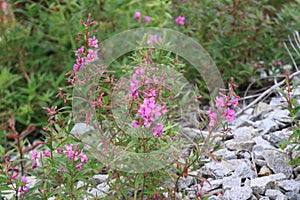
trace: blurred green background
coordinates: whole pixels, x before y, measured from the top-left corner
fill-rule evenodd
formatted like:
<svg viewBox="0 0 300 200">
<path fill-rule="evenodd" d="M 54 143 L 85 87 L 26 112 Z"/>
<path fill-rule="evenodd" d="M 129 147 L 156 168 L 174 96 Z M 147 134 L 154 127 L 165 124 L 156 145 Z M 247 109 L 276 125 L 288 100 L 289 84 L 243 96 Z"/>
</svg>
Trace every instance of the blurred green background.
<svg viewBox="0 0 300 200">
<path fill-rule="evenodd" d="M 283 64 L 291 62 L 282 44 L 292 32 L 300 28 L 300 0 L 253 0 L 249 1 L 233 0 L 190 0 L 172 1 L 150 0 L 145 1 L 135 0 L 62 0 L 53 1 L 25 0 L 18 1 L 0 1 L 1 8 L 0 21 L 0 126 L 6 122 L 10 116 L 16 117 L 18 131 L 23 130 L 28 124 L 33 123 L 37 125 L 37 133 L 47 121 L 46 111 L 41 108 L 55 105 L 62 106 L 62 100 L 54 100 L 59 88 L 67 85 L 65 73 L 73 69 L 74 59 L 74 51 L 81 46 L 75 40 L 77 33 L 82 30 L 80 19 L 86 19 L 89 12 L 94 20 L 98 22 L 94 27 L 97 31 L 96 35 L 99 42 L 116 34 L 129 29 L 146 26 L 153 27 L 163 27 L 177 30 L 193 38 L 201 44 L 211 56 L 216 63 L 225 81 L 233 76 L 241 91 L 248 85 L 251 80 L 258 76 L 259 70 L 263 69 L 272 73 L 279 68 L 276 63 L 281 60 Z M 136 11 L 141 12 L 143 19 L 147 14 L 151 19 L 150 23 L 139 23 L 133 16 Z M 191 70 L 186 75 L 189 80 L 202 85 L 201 78 Z M 185 26 L 177 25 L 174 21 L 178 16 L 185 16 Z M 0 130 L 0 140 L 4 137 L 5 130 Z"/>
</svg>

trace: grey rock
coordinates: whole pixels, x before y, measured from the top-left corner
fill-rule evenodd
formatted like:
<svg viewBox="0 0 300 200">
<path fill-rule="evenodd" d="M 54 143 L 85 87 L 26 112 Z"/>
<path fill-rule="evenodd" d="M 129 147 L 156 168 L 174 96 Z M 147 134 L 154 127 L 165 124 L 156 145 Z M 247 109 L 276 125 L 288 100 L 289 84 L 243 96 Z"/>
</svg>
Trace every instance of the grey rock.
<svg viewBox="0 0 300 200">
<path fill-rule="evenodd" d="M 278 190 L 272 189 L 267 189 L 265 195 L 269 197 L 271 198 L 269 199 L 280 200 L 287 200 L 287 197 Z"/>
<path fill-rule="evenodd" d="M 250 185 L 255 195 L 256 194 L 264 194 L 267 188 L 268 189 L 269 189 L 274 186 L 274 182 L 277 181 L 285 179 L 287 177 L 282 173 L 278 173 L 280 174 L 274 174 L 269 176 L 259 177 L 251 180 L 251 181 Z"/>
<path fill-rule="evenodd" d="M 254 161 L 256 165 L 261 167 L 265 165 L 267 165 L 265 160 L 259 159 L 255 158 L 257 159 L 254 159 Z"/>
<path fill-rule="evenodd" d="M 273 111 L 267 114 L 266 117 L 269 118 L 274 119 L 276 121 L 286 123 L 290 123 L 291 121 L 290 117 L 289 116 L 289 111 L 287 109 L 281 110 L 276 109 L 276 110 Z"/>
<path fill-rule="evenodd" d="M 201 138 L 201 134 L 200 130 L 192 128 L 186 127 L 185 127 L 181 129 L 183 134 L 185 137 L 185 138 L 193 140 L 193 141 L 198 140 Z"/>
<path fill-rule="evenodd" d="M 241 185 L 243 186 L 247 186 L 251 187 L 251 179 L 246 178 L 243 184 Z"/>
<path fill-rule="evenodd" d="M 251 140 L 247 141 L 239 141 L 232 139 L 234 140 L 229 140 L 225 142 L 226 149 L 227 147 L 228 149 L 233 151 L 238 150 L 243 150 L 243 149 L 247 150 L 252 151 L 253 145 L 254 147 L 255 142 Z"/>
<path fill-rule="evenodd" d="M 108 194 L 110 189 L 109 185 L 106 184 L 106 183 L 102 183 L 96 186 L 98 187 L 95 188 L 90 188 L 88 191 L 88 193 L 95 197 L 104 198 Z M 86 200 L 89 198 L 83 198 Z"/>
<path fill-rule="evenodd" d="M 255 122 L 252 121 L 248 119 L 246 119 L 242 121 L 239 121 L 239 124 L 238 122 L 235 128 L 243 127 L 247 127 L 250 126 L 255 127 Z M 234 130 L 233 128 L 232 130 Z"/>
<path fill-rule="evenodd" d="M 235 139 L 239 141 L 246 141 L 251 140 L 255 137 L 259 135 L 258 131 L 254 128 L 250 126 L 251 127 L 242 127 L 233 131 L 234 139 Z"/>
<path fill-rule="evenodd" d="M 273 146 L 267 141 L 262 138 L 262 136 L 258 136 L 253 139 L 256 144 L 256 145 L 253 146 L 252 150 L 255 158 L 258 159 L 264 159 L 263 154 L 263 152 L 264 150 L 275 149 L 273 150 L 277 149 Z"/>
<path fill-rule="evenodd" d="M 268 104 L 263 102 L 259 102 L 257 106 L 254 110 L 254 115 L 256 116 L 261 115 L 271 110 L 271 106 Z"/>
<path fill-rule="evenodd" d="M 253 125 L 253 123 L 250 119 L 250 115 L 246 114 L 244 114 L 240 116 L 234 121 L 233 121 L 232 125 L 233 125 L 237 128 L 233 129 L 231 130 L 237 130 L 238 127 L 251 126 Z"/>
<path fill-rule="evenodd" d="M 300 193 L 300 181 L 290 180 L 282 180 L 284 181 L 279 181 L 278 184 L 279 187 L 285 191 L 290 191 L 295 193 L 296 194 Z"/>
<path fill-rule="evenodd" d="M 71 129 L 70 133 L 71 133 L 75 135 L 81 135 L 87 132 L 95 129 L 94 127 L 90 125 L 86 125 L 86 123 L 76 123 L 72 129 Z"/>
<path fill-rule="evenodd" d="M 241 186 L 241 179 L 237 177 L 231 176 L 227 177 L 224 177 L 223 180 L 223 190 L 225 190 L 230 189 L 234 187 L 238 187 Z"/>
<path fill-rule="evenodd" d="M 282 152 L 280 152 L 277 150 L 264 150 L 262 154 L 269 168 L 275 173 L 281 173 L 285 174 L 287 178 L 291 176 L 292 174 L 292 167 L 287 165 L 288 160 L 287 156 Z"/>
<path fill-rule="evenodd" d="M 287 105 L 287 103 L 286 102 L 282 102 L 282 100 L 286 100 L 282 97 L 272 97 L 270 102 L 269 105 L 272 106 L 270 107 L 274 109 L 275 108 L 277 109 L 283 107 L 281 106 L 286 107 Z"/>
<path fill-rule="evenodd" d="M 237 200 L 246 199 L 244 200 L 251 198 L 252 194 L 252 189 L 250 187 L 246 186 L 242 187 L 238 186 L 239 187 L 233 187 L 229 190 L 226 190 L 223 197 L 223 200 Z"/>
<path fill-rule="evenodd" d="M 279 126 L 273 119 L 267 118 L 263 120 L 259 123 L 259 124 L 257 128 L 259 129 L 257 130 L 263 134 L 268 133 L 274 131 L 279 128 Z"/>
<path fill-rule="evenodd" d="M 185 193 L 189 198 L 190 199 L 196 199 L 196 191 L 194 189 L 188 188 L 186 190 L 185 188 Z"/>
<path fill-rule="evenodd" d="M 275 147 L 270 144 L 271 143 L 266 140 L 262 138 L 264 137 L 260 136 L 258 136 L 254 138 L 253 139 L 256 144 L 257 145 L 261 145 L 265 148 L 263 149 L 275 149 Z"/>
<path fill-rule="evenodd" d="M 98 184 L 105 182 L 108 178 L 108 174 L 97 174 L 99 175 L 94 175 L 93 178 L 94 182 Z"/>
<path fill-rule="evenodd" d="M 274 146 L 280 145 L 282 140 L 285 139 L 286 139 L 282 133 L 281 131 L 275 131 L 277 132 L 273 132 L 269 134 L 263 135 L 262 137 L 269 142 Z"/>
<path fill-rule="evenodd" d="M 254 170 L 252 169 L 252 165 L 250 161 L 248 160 L 244 160 L 233 173 L 232 176 L 235 177 L 244 178 L 248 178 L 252 179 L 256 177 Z"/>
<path fill-rule="evenodd" d="M 218 188 L 220 188 L 223 183 L 223 180 L 222 179 L 219 179 L 215 180 L 208 180 L 209 182 L 210 183 L 204 182 L 203 187 L 204 190 L 208 192 L 209 192 Z"/>
<path fill-rule="evenodd" d="M 298 194 L 300 193 L 296 194 L 293 192 L 285 192 L 284 194 L 286 195 L 289 200 L 299 200 L 300 198 L 300 194 Z"/>
<path fill-rule="evenodd" d="M 234 151 L 230 151 L 226 148 L 222 148 L 224 149 L 221 149 L 217 151 L 216 150 L 213 154 L 216 156 L 221 156 L 223 159 L 228 160 L 232 159 L 236 159 L 237 157 Z"/>
<path fill-rule="evenodd" d="M 233 159 L 228 161 L 222 160 L 222 161 L 218 163 L 214 162 L 206 163 L 205 166 L 217 179 L 224 178 L 222 177 L 227 176 L 238 168 L 238 166 L 242 164 L 242 163 L 246 161 L 242 159 Z"/>
<path fill-rule="evenodd" d="M 257 136 L 259 135 L 258 131 L 252 127 L 244 127 L 236 129 L 233 133 L 234 137 L 234 139 L 226 141 L 225 144 L 226 147 L 230 150 L 247 150 L 251 151 L 255 143 L 252 139 Z"/>
<path fill-rule="evenodd" d="M 179 181 L 178 186 L 179 191 L 180 191 L 187 188 L 195 183 L 195 181 L 194 177 L 188 176 L 187 178 L 183 178 Z"/>
<path fill-rule="evenodd" d="M 251 115 L 252 115 L 254 110 L 253 108 L 249 108 L 243 112 L 246 114 Z"/>
</svg>

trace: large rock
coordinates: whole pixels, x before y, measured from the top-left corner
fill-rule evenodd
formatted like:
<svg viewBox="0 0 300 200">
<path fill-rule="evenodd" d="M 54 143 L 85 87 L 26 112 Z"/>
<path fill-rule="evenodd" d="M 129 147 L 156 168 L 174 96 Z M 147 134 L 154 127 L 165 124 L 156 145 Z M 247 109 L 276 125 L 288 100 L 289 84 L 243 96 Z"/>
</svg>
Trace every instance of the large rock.
<svg viewBox="0 0 300 200">
<path fill-rule="evenodd" d="M 225 190 L 230 189 L 234 187 L 237 187 L 241 186 L 241 179 L 238 177 L 230 176 L 228 177 L 224 177 L 223 180 L 223 190 Z"/>
<path fill-rule="evenodd" d="M 253 145 L 254 147 L 255 142 L 251 140 L 245 141 L 238 141 L 234 139 L 233 140 L 229 140 L 225 142 L 225 146 L 230 150 L 234 151 L 239 150 L 247 150 L 252 151 Z"/>
<path fill-rule="evenodd" d="M 227 160 L 229 161 L 222 160 L 222 161 L 218 163 L 214 162 L 206 163 L 205 166 L 217 179 L 223 178 L 223 177 L 228 175 L 234 171 L 244 162 L 246 162 L 245 160 L 239 159 L 238 159 Z"/>
<path fill-rule="evenodd" d="M 264 159 L 263 155 L 262 154 L 264 150 L 273 149 L 275 150 L 276 148 L 273 146 L 267 141 L 262 138 L 262 136 L 258 136 L 253 139 L 256 144 L 253 146 L 252 151 L 255 158 L 256 159 Z"/>
<path fill-rule="evenodd" d="M 285 191 L 294 192 L 292 193 L 299 194 L 300 192 L 300 181 L 290 180 L 282 180 L 284 181 L 279 181 L 278 184 L 279 187 Z"/>
<path fill-rule="evenodd" d="M 262 154 L 269 168 L 275 173 L 281 173 L 285 174 L 288 179 L 292 174 L 292 167 L 287 165 L 288 159 L 285 153 L 281 152 L 278 150 L 264 150 Z"/>
<path fill-rule="evenodd" d="M 289 111 L 286 109 L 282 110 L 275 110 L 270 113 L 269 113 L 268 117 L 274 119 L 276 121 L 284 123 L 291 123 L 292 120 L 291 119 L 289 116 Z"/>
<path fill-rule="evenodd" d="M 185 178 L 184 178 L 179 181 L 178 186 L 179 191 L 180 191 L 187 188 L 195 183 L 195 178 L 190 176 L 189 176 Z"/>
<path fill-rule="evenodd" d="M 271 198 L 271 199 L 278 200 L 288 200 L 288 198 L 282 193 L 278 190 L 272 189 L 268 189 L 265 194 L 267 196 Z"/>
<path fill-rule="evenodd" d="M 272 109 L 270 105 L 266 103 L 262 102 L 259 102 L 255 109 L 254 108 L 254 113 L 253 113 L 255 117 L 260 116 L 258 115 L 262 115 L 266 113 Z"/>
<path fill-rule="evenodd" d="M 215 180 L 208 180 L 209 182 L 210 183 L 204 182 L 203 186 L 203 190 L 207 191 L 208 192 L 209 192 L 218 188 L 221 188 L 223 181 L 222 179 L 219 179 Z"/>
<path fill-rule="evenodd" d="M 272 188 L 274 186 L 274 182 L 277 181 L 285 179 L 287 177 L 282 173 L 278 173 L 280 174 L 275 174 L 268 176 L 261 177 L 253 179 L 251 181 L 250 185 L 255 195 L 256 194 L 264 194 L 266 190 Z"/>
<path fill-rule="evenodd" d="M 251 162 L 249 160 L 245 160 L 245 162 L 242 162 L 238 167 L 233 173 L 232 176 L 235 177 L 244 178 L 248 178 L 252 179 L 256 177 L 254 170 L 253 170 Z"/>
<path fill-rule="evenodd" d="M 237 158 L 236 153 L 234 151 L 230 151 L 226 148 L 218 150 L 213 153 L 215 156 L 219 156 L 226 160 L 235 159 Z"/>
<path fill-rule="evenodd" d="M 285 107 L 288 105 L 286 102 L 281 102 L 286 99 L 283 98 L 285 97 L 272 97 L 270 103 L 268 104 L 272 107 L 270 108 L 277 109 L 278 109 L 282 107 L 282 106 Z"/>
<path fill-rule="evenodd" d="M 229 190 L 226 190 L 223 197 L 223 200 L 246 200 L 251 198 L 252 196 L 252 189 L 248 186 L 243 186 L 245 187 L 236 186 L 238 187 L 233 187 Z"/>
<path fill-rule="evenodd" d="M 241 127 L 243 128 L 239 128 L 233 132 L 234 138 L 235 139 L 231 140 L 225 142 L 225 146 L 230 150 L 247 150 L 251 151 L 255 143 L 253 140 L 253 138 L 258 136 L 259 134 L 257 130 L 252 127 Z"/>
<path fill-rule="evenodd" d="M 262 133 L 263 134 L 270 133 L 268 132 L 276 131 L 279 127 L 278 123 L 276 123 L 273 119 L 269 118 L 267 118 L 261 121 L 260 122 L 257 127 L 258 131 Z"/>
</svg>

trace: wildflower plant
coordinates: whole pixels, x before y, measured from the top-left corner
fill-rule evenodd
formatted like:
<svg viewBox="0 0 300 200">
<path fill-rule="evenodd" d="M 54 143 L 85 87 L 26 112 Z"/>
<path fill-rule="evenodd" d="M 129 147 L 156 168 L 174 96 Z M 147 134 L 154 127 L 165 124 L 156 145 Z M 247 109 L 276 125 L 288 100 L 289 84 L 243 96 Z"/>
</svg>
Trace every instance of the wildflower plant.
<svg viewBox="0 0 300 200">
<path fill-rule="evenodd" d="M 211 93 L 216 92 L 214 87 L 222 86 L 217 69 L 198 44 L 175 31 L 155 29 L 140 29 L 135 32 L 124 33 L 110 40 L 104 41 L 100 44 L 92 28 L 96 23 L 89 14 L 86 21 L 81 20 L 83 29 L 75 40 L 81 44 L 74 54 L 75 61 L 72 70 L 66 74 L 70 85 L 59 89 L 57 96 L 63 99 L 66 106 L 72 101 L 72 114 L 69 106 L 59 108 L 54 105 L 43 109 L 47 111 L 48 121 L 43 130 L 46 139 L 30 149 L 30 156 L 21 174 L 8 163 L 1 167 L 1 178 L 10 185 L 17 197 L 29 199 L 47 199 L 51 197 L 73 199 L 92 197 L 88 189 L 95 187 L 90 177 L 103 170 L 108 174 L 108 179 L 104 182 L 111 188 L 107 195 L 117 199 L 133 197 L 133 199 L 158 198 L 167 193 L 172 199 L 176 199 L 179 181 L 189 176 L 194 176 L 199 181 L 205 181 L 200 175 L 196 176 L 188 173 L 203 164 L 202 157 L 206 155 L 217 161 L 213 154 L 217 146 L 213 141 L 212 135 L 214 131 L 229 132 L 228 123 L 233 121 L 239 97 L 234 92 L 235 87 L 232 79 L 227 90 L 223 89 L 215 99 L 206 116 L 199 113 L 199 94 L 185 78 L 183 74 L 188 66 L 188 62 L 198 66 L 208 85 L 208 89 Z M 205 129 L 209 132 L 208 136 L 200 136 L 193 139 L 182 130 L 184 122 L 190 122 L 193 115 L 203 120 L 198 120 L 192 125 L 201 131 Z M 86 125 L 86 131 L 71 130 L 73 117 L 75 124 L 82 123 Z M 36 183 L 29 187 L 27 176 L 36 177 Z M 141 23 L 142 17 L 141 13 L 136 12 L 133 17 Z M 184 16 L 175 20 L 178 25 L 184 25 Z M 145 16 L 145 23 L 151 23 L 150 17 Z M 204 196 L 199 191 L 196 196 L 200 199 Z M 181 53 L 182 47 L 188 47 L 185 51 Z M 73 97 L 68 91 L 73 88 Z M 179 39 L 183 40 L 182 44 L 178 43 Z M 166 184 L 169 180 L 173 184 Z M 9 189 L 1 184 L 0 186 Z"/>
<path fill-rule="evenodd" d="M 300 123 L 299 118 L 300 106 L 298 102 L 297 101 L 297 97 L 300 95 L 295 95 L 293 91 L 297 88 L 297 84 L 293 84 L 293 82 L 290 78 L 289 73 L 287 70 L 285 80 L 286 83 L 285 86 L 278 90 L 283 97 L 282 103 L 287 103 L 287 106 L 282 105 L 287 108 L 290 114 L 291 125 L 292 129 L 292 134 L 290 135 L 288 140 L 283 140 L 281 146 L 282 149 L 286 149 L 289 144 L 290 147 L 287 152 L 290 160 L 289 164 L 294 165 L 299 165 L 300 163 L 300 148 L 299 144 L 300 140 Z"/>
<path fill-rule="evenodd" d="M 92 62 L 82 65 L 78 71 L 76 62 L 74 76 L 73 111 L 75 122 L 83 122 L 94 128 L 84 133 L 75 134 L 75 136 L 95 158 L 104 163 L 109 176 L 108 184 L 118 198 L 126 198 L 131 191 L 134 200 L 160 196 L 163 192 L 167 192 L 172 198 L 176 198 L 176 192 L 178 192 L 178 183 L 180 179 L 189 176 L 189 171 L 195 169 L 201 162 L 202 155 L 209 155 L 216 159 L 211 153 L 216 149 L 211 144 L 211 137 L 193 140 L 182 132 L 180 124 L 175 118 L 188 121 L 191 113 L 198 113 L 199 106 L 198 95 L 191 89 L 189 84 L 182 74 L 175 70 L 183 68 L 178 62 L 179 58 L 169 52 L 162 50 L 162 48 L 177 49 L 168 43 L 164 44 L 164 39 L 172 35 L 163 35 L 156 32 L 142 34 L 138 32 L 123 35 L 104 42 L 99 45 L 97 58 Z M 233 78 L 228 91 L 224 90 L 215 100 L 214 104 L 208 113 L 210 134 L 221 126 L 224 133 L 229 130 L 226 124 L 234 120 L 234 110 L 237 106 L 238 98 L 234 91 Z M 122 55 L 122 43 L 116 50 L 116 40 L 125 43 L 127 48 L 133 45 L 142 46 L 147 45 L 152 48 L 144 49 L 135 47 L 130 55 L 129 65 L 124 64 L 124 57 L 112 60 L 113 55 Z M 187 148 L 193 149 L 192 155 L 186 155 L 181 151 Z M 173 181 L 173 186 L 160 187 L 169 179 Z M 141 35 L 140 40 L 136 39 L 138 43 L 130 43 L 135 35 Z M 141 13 L 136 12 L 134 18 L 141 21 Z M 89 37 L 85 37 L 81 42 L 88 44 Z M 184 25 L 184 18 L 180 18 L 177 23 Z M 208 81 L 215 84 L 219 82 L 212 79 Z M 92 26 L 93 24 L 83 23 L 84 26 Z M 195 126 L 200 127 L 200 121 Z M 81 52 L 82 46 L 76 53 Z M 222 123 L 223 119 L 227 123 Z"/>
</svg>

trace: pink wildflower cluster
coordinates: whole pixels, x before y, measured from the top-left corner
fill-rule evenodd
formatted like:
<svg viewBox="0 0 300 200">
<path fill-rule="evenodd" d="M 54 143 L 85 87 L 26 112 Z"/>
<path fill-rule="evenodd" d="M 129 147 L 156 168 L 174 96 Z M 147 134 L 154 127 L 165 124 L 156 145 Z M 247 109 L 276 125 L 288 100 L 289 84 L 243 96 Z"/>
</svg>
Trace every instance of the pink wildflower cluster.
<svg viewBox="0 0 300 200">
<path fill-rule="evenodd" d="M 6 163 L 6 172 L 8 179 L 9 177 L 9 182 L 12 186 L 15 191 L 20 191 L 18 192 L 22 195 L 27 192 L 28 192 L 28 185 L 27 187 L 28 182 L 25 176 L 22 176 L 21 179 L 21 183 L 19 188 L 16 188 L 15 185 L 17 185 L 13 183 L 13 181 L 17 181 L 19 177 L 19 174 L 15 171 L 10 171 L 12 168 L 10 164 L 8 163 L 10 162 Z"/>
<path fill-rule="evenodd" d="M 160 98 L 162 91 L 160 84 L 164 82 L 164 75 L 162 80 L 158 81 L 156 75 L 154 74 L 150 78 L 146 73 L 147 70 L 145 66 L 141 68 L 138 68 L 132 76 L 130 83 L 130 94 L 133 100 L 139 107 L 135 115 L 139 120 L 133 120 L 132 125 L 134 129 L 140 126 L 143 126 L 147 128 L 150 128 L 154 137 L 158 137 L 162 135 L 163 131 L 163 125 L 155 121 L 167 112 L 166 103 Z M 141 104 L 139 97 L 144 98 Z M 138 88 L 146 88 L 142 90 Z"/>
<path fill-rule="evenodd" d="M 185 17 L 183 16 L 179 16 L 175 19 L 175 23 L 179 25 L 183 25 L 181 26 L 185 25 Z"/>
<path fill-rule="evenodd" d="M 82 67 L 99 59 L 98 58 L 97 52 L 94 48 L 98 48 L 98 41 L 95 36 L 89 38 L 90 34 L 89 28 L 92 24 L 93 25 L 97 23 L 95 21 L 91 21 L 91 14 L 89 14 L 86 22 L 82 20 L 81 21 L 82 25 L 86 27 L 85 28 L 86 32 L 84 36 L 82 33 L 78 33 L 78 36 L 83 36 L 84 38 L 84 40 L 82 40 L 78 38 L 75 39 L 80 42 L 83 41 L 85 42 L 85 46 L 81 46 L 76 52 L 75 50 L 76 62 L 73 67 L 75 71 L 79 71 Z"/>
<path fill-rule="evenodd" d="M 73 144 L 70 144 L 66 146 L 66 148 L 65 153 L 68 158 L 76 162 L 76 161 L 80 159 L 80 163 L 76 165 L 76 167 L 78 170 L 82 170 L 82 164 L 87 162 L 88 160 L 87 156 L 84 154 L 82 150 L 80 151 L 76 150 L 78 149 L 73 150 Z M 59 149 L 58 152 L 61 152 Z"/>
<path fill-rule="evenodd" d="M 80 160 L 80 163 L 77 164 L 76 167 L 78 170 L 82 170 L 82 164 L 87 162 L 88 161 L 88 157 L 84 154 L 82 150 L 73 149 L 73 144 L 68 144 L 70 145 L 66 145 L 65 150 L 58 148 L 56 149 L 57 153 L 61 154 L 64 153 L 67 157 L 75 162 L 79 160 Z M 38 153 L 34 151 L 33 151 L 31 155 L 31 157 L 33 161 L 32 169 L 35 169 L 37 166 L 37 159 Z M 47 157 L 50 157 L 51 153 L 50 151 L 46 151 L 42 153 L 44 154 L 43 155 Z"/>
<path fill-rule="evenodd" d="M 162 38 L 160 36 L 153 34 L 154 35 L 150 35 L 148 41 L 147 39 L 147 44 L 150 45 L 152 45 L 156 43 L 161 44 L 162 42 Z"/>
<path fill-rule="evenodd" d="M 233 79 L 232 79 L 229 87 L 229 91 L 228 95 L 227 95 L 220 93 L 220 95 L 215 98 L 214 102 L 207 113 L 209 117 L 209 126 L 212 127 L 216 125 L 218 121 L 223 120 L 227 120 L 225 121 L 230 122 L 234 121 L 235 117 L 235 113 L 234 108 L 236 108 L 238 105 L 239 96 L 236 95 L 233 89 L 234 85 L 233 83 Z"/>
<path fill-rule="evenodd" d="M 134 17 L 135 19 L 140 20 L 141 18 L 141 13 L 137 11 L 136 13 L 135 11 Z M 146 17 L 144 19 L 146 23 L 149 23 L 151 20 L 152 19 L 148 16 L 144 16 Z"/>
<path fill-rule="evenodd" d="M 22 184 L 20 188 L 20 192 L 19 190 L 20 194 L 23 194 L 27 192 L 28 190 L 28 186 L 25 184 L 28 184 L 28 182 L 25 176 L 22 176 L 21 180 Z"/>
</svg>

